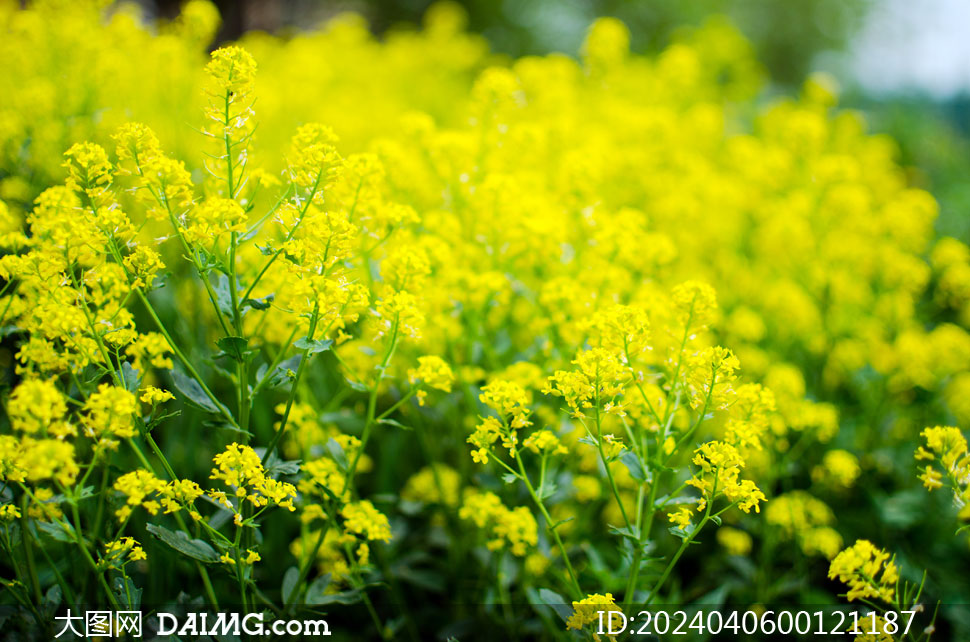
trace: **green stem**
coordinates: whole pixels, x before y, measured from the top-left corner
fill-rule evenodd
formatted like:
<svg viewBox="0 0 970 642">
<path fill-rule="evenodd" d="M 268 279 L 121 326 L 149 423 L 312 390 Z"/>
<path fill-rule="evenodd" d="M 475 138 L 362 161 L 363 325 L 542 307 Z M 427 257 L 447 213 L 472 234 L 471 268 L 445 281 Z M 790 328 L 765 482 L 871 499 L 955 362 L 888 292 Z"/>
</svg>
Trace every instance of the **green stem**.
<svg viewBox="0 0 970 642">
<path fill-rule="evenodd" d="M 562 557 L 568 573 L 571 582 L 574 595 L 577 599 L 581 599 L 583 594 L 575 572 L 570 561 L 564 545 L 556 529 L 552 519 L 540 498 L 537 495 L 533 486 L 530 481 L 519 453 L 516 450 L 514 457 L 519 469 L 519 473 L 533 501 L 536 505 L 545 520 L 547 529 L 550 531 Z"/>
</svg>

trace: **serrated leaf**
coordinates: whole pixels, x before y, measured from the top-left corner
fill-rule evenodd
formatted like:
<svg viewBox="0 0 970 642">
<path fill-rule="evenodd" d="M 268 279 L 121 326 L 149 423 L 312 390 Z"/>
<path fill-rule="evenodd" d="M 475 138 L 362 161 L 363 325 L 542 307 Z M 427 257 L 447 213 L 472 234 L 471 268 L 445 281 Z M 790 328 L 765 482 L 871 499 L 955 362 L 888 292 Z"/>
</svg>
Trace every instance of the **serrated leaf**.
<svg viewBox="0 0 970 642">
<path fill-rule="evenodd" d="M 241 362 L 245 361 L 248 354 L 248 342 L 245 338 L 237 336 L 226 336 L 217 340 L 216 344 L 223 352 L 227 356 L 234 360 Z"/>
<path fill-rule="evenodd" d="M 309 338 L 305 336 L 295 341 L 293 345 L 297 348 L 306 351 L 310 355 L 329 350 L 333 344 L 332 340 L 309 339 Z"/>
<path fill-rule="evenodd" d="M 210 413 L 221 414 L 221 409 L 214 404 L 209 398 L 197 382 L 181 372 L 172 368 L 169 373 L 172 378 L 175 389 L 189 402 L 193 405 Z"/>
<path fill-rule="evenodd" d="M 552 496 L 556 492 L 558 487 L 555 483 L 551 482 L 546 482 L 542 487 L 538 495 L 540 499 L 546 499 Z"/>
<path fill-rule="evenodd" d="M 191 539 L 183 532 L 174 532 L 162 526 L 150 523 L 146 525 L 146 530 L 160 540 L 175 550 L 193 559 L 203 562 L 212 563 L 219 561 L 219 554 L 206 542 L 199 539 Z"/>
<path fill-rule="evenodd" d="M 561 595 L 549 589 L 542 588 L 537 592 L 541 602 L 550 607 L 562 618 L 565 623 L 573 614 L 573 609 Z"/>
</svg>

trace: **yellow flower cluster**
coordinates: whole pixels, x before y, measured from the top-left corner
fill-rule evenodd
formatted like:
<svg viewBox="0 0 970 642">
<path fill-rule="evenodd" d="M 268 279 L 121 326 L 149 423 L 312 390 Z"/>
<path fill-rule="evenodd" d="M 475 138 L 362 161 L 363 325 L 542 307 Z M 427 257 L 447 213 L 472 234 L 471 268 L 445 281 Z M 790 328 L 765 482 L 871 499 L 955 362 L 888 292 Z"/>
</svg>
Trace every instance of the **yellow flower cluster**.
<svg viewBox="0 0 970 642">
<path fill-rule="evenodd" d="M 760 513 L 760 504 L 767 498 L 752 480 L 739 478 L 741 469 L 746 464 L 735 447 L 723 442 L 714 441 L 703 444 L 696 450 L 692 461 L 699 469 L 695 476 L 686 482 L 701 491 L 702 496 L 697 509 L 702 512 L 709 503 L 722 496 L 745 512 L 755 511 Z"/>
<path fill-rule="evenodd" d="M 362 536 L 368 540 L 375 540 L 387 542 L 391 540 L 391 532 L 389 522 L 386 516 L 376 509 L 370 501 L 363 500 L 358 502 L 347 504 L 341 510 L 341 515 L 344 520 L 343 524 L 346 531 Z"/>
<path fill-rule="evenodd" d="M 604 625 L 608 624 L 611 631 L 621 629 L 623 624 L 622 611 L 616 604 L 612 593 L 605 594 L 591 594 L 581 600 L 572 602 L 573 612 L 566 621 L 567 629 L 582 630 L 591 624 L 595 625 L 591 629 L 594 640 L 600 641 L 599 633 L 594 632 L 599 630 L 600 612 L 606 612 L 607 616 L 602 619 Z M 613 642 L 617 638 L 611 634 L 608 638 Z"/>
<path fill-rule="evenodd" d="M 485 492 L 469 489 L 465 494 L 458 514 L 461 519 L 471 521 L 476 527 L 485 531 L 488 535 L 487 548 L 492 551 L 507 548 L 513 555 L 522 557 L 538 543 L 537 523 L 528 507 L 522 505 L 511 510 L 503 504 L 498 496 L 490 492 Z"/>
<path fill-rule="evenodd" d="M 194 501 L 203 495 L 203 489 L 192 480 L 176 480 L 166 483 L 147 470 L 139 469 L 120 475 L 113 485 L 113 488 L 126 496 L 125 505 L 115 511 L 119 521 L 126 522 L 132 514 L 132 507 L 141 506 L 151 515 L 156 515 L 162 509 L 169 515 L 185 508 L 194 519 L 202 518 L 194 506 Z"/>
<path fill-rule="evenodd" d="M 821 555 L 830 560 L 841 550 L 843 542 L 840 534 L 832 526 L 835 521 L 834 513 L 825 503 L 804 491 L 792 491 L 773 498 L 767 505 L 764 518 L 767 523 L 778 528 L 783 540 L 795 540 L 806 555 Z"/>
<path fill-rule="evenodd" d="M 839 553 L 831 562 L 828 574 L 830 578 L 839 580 L 849 587 L 847 597 L 850 602 L 856 599 L 879 599 L 892 604 L 895 597 L 896 584 L 899 578 L 897 567 L 887 552 L 876 547 L 867 540 L 858 540 L 855 544 Z"/>
<path fill-rule="evenodd" d="M 215 465 L 210 474 L 210 479 L 219 480 L 232 489 L 234 494 L 240 501 L 245 500 L 259 508 L 271 505 L 277 505 L 291 511 L 295 511 L 296 488 L 291 484 L 268 477 L 259 457 L 252 447 L 232 443 L 221 453 L 212 458 Z M 208 495 L 234 513 L 237 524 L 241 519 L 240 511 L 228 500 L 225 492 L 210 489 Z"/>
<path fill-rule="evenodd" d="M 919 446 L 915 454 L 916 460 L 931 462 L 922 469 L 920 478 L 927 489 L 931 491 L 942 487 L 945 483 L 952 491 L 959 510 L 959 519 L 970 520 L 970 454 L 966 439 L 958 428 L 949 426 L 927 427 L 921 434 L 925 440 L 926 447 Z"/>
</svg>

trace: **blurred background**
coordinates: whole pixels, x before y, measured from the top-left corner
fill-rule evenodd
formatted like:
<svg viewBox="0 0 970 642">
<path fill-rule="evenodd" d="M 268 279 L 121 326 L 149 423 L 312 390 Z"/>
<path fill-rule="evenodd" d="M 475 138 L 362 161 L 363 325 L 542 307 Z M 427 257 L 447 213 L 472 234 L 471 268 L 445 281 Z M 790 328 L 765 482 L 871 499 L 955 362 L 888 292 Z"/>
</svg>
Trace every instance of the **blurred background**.
<svg viewBox="0 0 970 642">
<path fill-rule="evenodd" d="M 874 131 L 890 134 L 900 145 L 900 160 L 908 169 L 912 183 L 930 190 L 940 201 L 939 233 L 965 239 L 970 235 L 970 83 L 970 0 L 802 0 L 787 2 L 748 0 L 460 0 L 468 15 L 470 29 L 485 36 L 494 51 L 514 56 L 559 51 L 575 55 L 590 22 L 601 15 L 621 18 L 633 31 L 632 49 L 645 53 L 663 48 L 679 28 L 699 24 L 714 13 L 726 14 L 754 44 L 761 62 L 770 70 L 773 93 L 793 92 L 809 72 L 828 71 L 842 85 L 842 106 L 864 110 Z M 345 11 L 362 13 L 377 34 L 419 23 L 432 0 L 216 0 L 224 21 L 217 42 L 235 39 L 244 31 L 260 30 L 278 33 L 309 28 Z M 140 0 L 148 14 L 170 19 L 179 13 L 180 0 Z"/>
</svg>

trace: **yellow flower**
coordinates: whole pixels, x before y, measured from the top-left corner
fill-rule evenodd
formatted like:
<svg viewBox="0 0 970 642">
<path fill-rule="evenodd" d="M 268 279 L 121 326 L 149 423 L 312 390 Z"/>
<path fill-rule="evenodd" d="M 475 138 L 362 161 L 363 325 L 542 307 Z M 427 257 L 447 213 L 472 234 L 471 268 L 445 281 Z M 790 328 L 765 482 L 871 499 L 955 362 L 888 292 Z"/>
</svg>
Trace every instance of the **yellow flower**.
<svg viewBox="0 0 970 642">
<path fill-rule="evenodd" d="M 344 519 L 344 528 L 350 532 L 363 536 L 368 540 L 390 541 L 392 535 L 387 517 L 377 510 L 369 500 L 364 500 L 346 505 L 341 509 L 341 514 Z"/>
<path fill-rule="evenodd" d="M 842 551 L 831 562 L 828 574 L 829 578 L 838 580 L 850 587 L 847 596 L 848 600 L 875 598 L 891 604 L 895 597 L 895 586 L 899 576 L 896 566 L 888 553 L 876 547 L 867 540 L 857 540 L 853 546 Z"/>
</svg>

